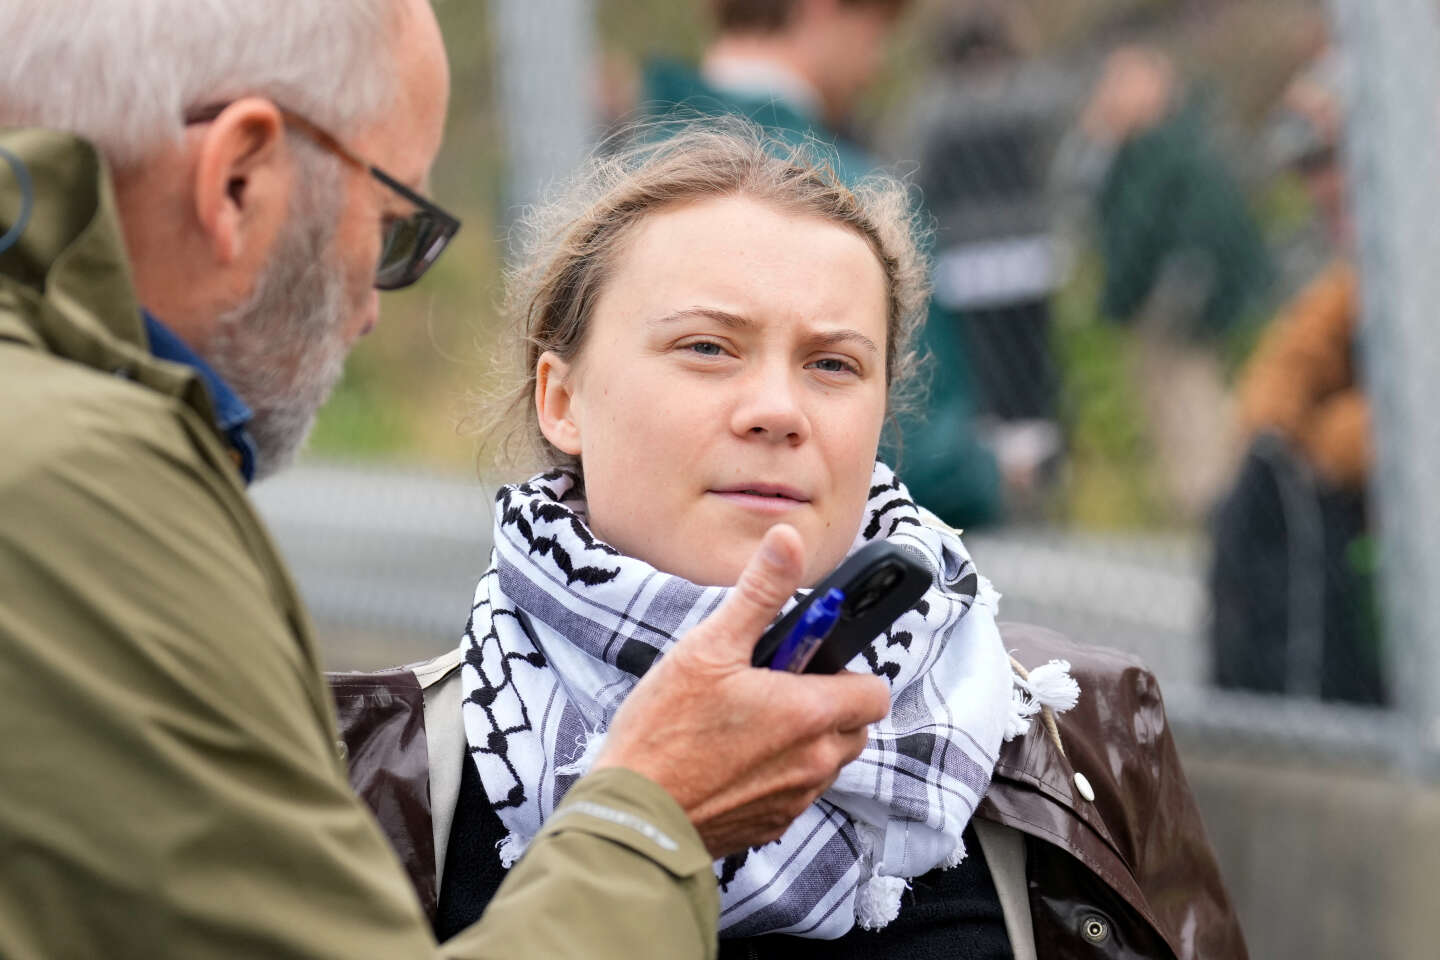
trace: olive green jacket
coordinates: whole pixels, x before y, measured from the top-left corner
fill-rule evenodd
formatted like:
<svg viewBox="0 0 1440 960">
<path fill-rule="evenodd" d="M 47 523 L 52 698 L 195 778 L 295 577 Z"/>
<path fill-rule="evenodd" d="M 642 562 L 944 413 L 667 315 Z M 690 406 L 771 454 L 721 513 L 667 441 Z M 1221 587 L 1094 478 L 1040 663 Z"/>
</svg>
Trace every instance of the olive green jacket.
<svg viewBox="0 0 1440 960">
<path fill-rule="evenodd" d="M 369 813 L 346 784 L 334 716 L 306 613 L 215 427 L 209 399 L 193 370 L 151 357 L 125 259 L 108 178 L 96 151 L 74 137 L 47 131 L 0 130 L 0 731 L 0 955 L 11 960 L 63 957 L 713 957 L 718 900 L 709 856 L 681 810 L 659 787 L 627 771 L 607 771 L 581 781 L 507 881 L 484 921 L 438 949 L 404 873 Z"/>
</svg>

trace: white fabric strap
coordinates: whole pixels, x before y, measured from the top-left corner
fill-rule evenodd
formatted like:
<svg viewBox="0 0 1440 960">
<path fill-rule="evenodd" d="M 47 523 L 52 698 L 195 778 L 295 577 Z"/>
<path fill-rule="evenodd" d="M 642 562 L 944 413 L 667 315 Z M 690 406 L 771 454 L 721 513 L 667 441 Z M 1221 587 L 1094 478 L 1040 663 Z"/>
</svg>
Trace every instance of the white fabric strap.
<svg viewBox="0 0 1440 960">
<path fill-rule="evenodd" d="M 1014 960 L 1037 960 L 1027 881 L 1025 843 L 1023 835 L 1012 828 L 978 818 L 973 824 L 998 895 Z"/>
<path fill-rule="evenodd" d="M 463 687 L 460 674 L 461 657 L 459 649 L 410 667 L 422 687 L 428 762 L 431 811 L 436 873 L 436 890 L 441 889 L 449 838 L 460 789 L 461 774 L 467 753 L 461 710 Z"/>
</svg>

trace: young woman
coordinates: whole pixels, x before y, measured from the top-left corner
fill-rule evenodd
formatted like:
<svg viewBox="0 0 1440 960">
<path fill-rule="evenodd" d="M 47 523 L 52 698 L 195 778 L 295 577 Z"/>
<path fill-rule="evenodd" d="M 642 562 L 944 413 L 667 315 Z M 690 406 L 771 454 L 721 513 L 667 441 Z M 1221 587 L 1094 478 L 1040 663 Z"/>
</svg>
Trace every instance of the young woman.
<svg viewBox="0 0 1440 960">
<path fill-rule="evenodd" d="M 868 748 L 776 841 L 717 863 L 722 957 L 1245 956 L 1237 926 L 1174 753 L 1154 679 L 1133 661 L 1030 628 L 995 628 L 996 597 L 953 532 L 912 502 L 896 473 L 875 459 L 881 432 L 919 365 L 911 345 L 925 300 L 925 275 L 903 186 L 883 178 L 848 187 L 811 151 L 773 143 L 740 121 L 713 125 L 593 162 L 569 195 L 538 214 L 509 291 L 519 353 L 505 411 L 542 472 L 497 494 L 492 566 L 480 581 L 461 648 L 426 664 L 380 676 L 402 703 L 423 692 L 424 737 L 380 738 L 364 712 L 377 678 L 335 679 L 356 788 L 370 799 L 408 866 L 441 938 L 473 921 L 589 759 L 626 694 L 672 641 L 715 609 L 770 526 L 788 524 L 805 544 L 808 584 L 818 583 L 855 548 L 881 538 L 910 548 L 933 573 L 933 587 L 849 665 L 886 678 L 893 694 L 891 716 L 871 728 Z M 1073 660 L 1087 695 L 1079 701 L 1065 660 Z"/>
<path fill-rule="evenodd" d="M 504 827 L 497 862 L 510 863 L 552 810 L 635 680 L 669 643 L 714 608 L 772 524 L 790 524 L 806 545 L 808 583 L 818 582 L 862 543 L 886 538 L 913 548 L 935 576 L 932 589 L 853 665 L 889 678 L 895 707 L 861 759 L 776 842 L 720 864 L 722 937 L 783 933 L 830 940 L 859 927 L 878 929 L 904 916 L 901 895 L 911 879 L 965 860 L 963 832 L 987 786 L 1004 733 L 1017 726 L 1010 666 L 993 620 L 995 598 L 952 531 L 926 519 L 876 452 L 888 412 L 917 367 L 911 341 L 925 302 L 924 276 L 903 185 L 883 178 L 849 189 L 808 152 L 779 147 L 738 124 L 688 132 L 596 164 L 571 198 L 550 210 L 512 283 L 512 309 L 522 332 L 524 378 L 514 397 L 546 472 L 498 494 L 494 567 L 479 584 L 463 672 L 465 731 L 483 795 L 461 795 L 489 807 Z M 1003 923 L 991 889 L 958 891 L 988 904 L 995 942 L 1004 946 Z M 451 873 L 446 905 L 463 892 L 464 880 Z"/>
</svg>

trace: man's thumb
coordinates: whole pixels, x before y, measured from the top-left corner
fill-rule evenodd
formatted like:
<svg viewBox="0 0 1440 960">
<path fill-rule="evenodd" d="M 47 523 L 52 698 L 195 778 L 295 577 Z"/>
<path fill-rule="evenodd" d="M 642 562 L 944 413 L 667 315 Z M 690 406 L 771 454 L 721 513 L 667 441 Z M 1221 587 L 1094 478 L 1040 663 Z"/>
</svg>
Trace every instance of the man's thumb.
<svg viewBox="0 0 1440 960">
<path fill-rule="evenodd" d="M 712 616 L 708 625 L 714 631 L 716 643 L 724 645 L 738 659 L 748 661 L 759 638 L 800 583 L 804 567 L 804 547 L 798 532 L 788 524 L 777 524 L 767 531 L 759 547 L 747 563 L 734 588 Z"/>
</svg>

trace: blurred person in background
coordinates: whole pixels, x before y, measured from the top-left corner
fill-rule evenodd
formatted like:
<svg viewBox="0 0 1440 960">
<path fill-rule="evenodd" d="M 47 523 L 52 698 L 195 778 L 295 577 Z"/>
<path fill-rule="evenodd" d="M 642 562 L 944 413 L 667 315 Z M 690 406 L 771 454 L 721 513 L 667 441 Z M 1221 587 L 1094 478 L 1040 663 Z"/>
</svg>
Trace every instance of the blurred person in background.
<svg viewBox="0 0 1440 960">
<path fill-rule="evenodd" d="M 643 114 L 655 120 L 734 114 L 745 116 L 784 141 L 799 144 L 812 136 L 831 146 L 837 171 L 848 183 L 857 183 L 877 168 L 877 162 L 842 132 L 859 97 L 875 78 L 883 62 L 885 46 L 910 0 L 709 0 L 716 31 L 698 66 L 658 61 L 646 65 L 641 106 Z M 1003 514 L 1005 480 L 1024 486 L 1032 475 L 1026 462 L 1016 463 L 1003 473 L 994 452 L 980 441 L 975 422 L 972 367 L 955 315 L 933 307 L 922 345 L 931 358 L 925 398 L 917 409 L 896 418 L 897 434 L 886 450 L 902 466 L 915 496 L 949 524 L 961 527 L 994 522 Z"/>
<path fill-rule="evenodd" d="M 1333 259 L 1276 315 L 1241 374 L 1237 390 L 1237 417 L 1248 448 L 1231 491 L 1215 511 L 1211 631 L 1216 683 L 1225 686 L 1367 703 L 1386 702 L 1374 601 L 1373 554 L 1366 499 L 1374 457 L 1369 412 L 1360 370 L 1361 337 L 1352 216 L 1340 161 L 1344 115 L 1344 79 L 1339 56 L 1330 52 L 1299 75 L 1288 88 L 1271 129 L 1271 159 L 1301 178 L 1329 238 Z"/>
<path fill-rule="evenodd" d="M 8 957 L 713 957 L 718 900 L 711 858 L 772 839 L 860 752 L 867 725 L 889 709 L 884 683 L 870 677 L 798 677 L 749 667 L 754 642 L 802 577 L 795 531 L 769 530 L 726 603 L 684 636 L 620 709 L 602 753 L 499 893 L 492 913 L 441 950 L 376 821 L 346 783 L 335 716 L 306 612 L 245 487 L 287 466 L 340 372 L 348 349 L 378 321 L 379 292 L 413 284 L 439 256 L 460 223 L 421 194 L 442 137 L 450 77 L 432 6 L 423 0 L 337 0 L 331 3 L 59 0 L 0 9 L 0 569 L 0 874 L 0 955 Z"/>
<path fill-rule="evenodd" d="M 960 328 L 964 352 L 975 381 L 975 410 L 985 427 L 986 440 L 1014 476 L 1052 475 L 1063 445 L 1057 410 L 1058 371 L 1051 344 L 1050 299 L 1063 280 L 1066 258 L 1055 235 L 1050 178 L 1056 147 L 1078 105 L 1074 78 L 1061 68 L 1027 57 L 1021 46 L 1026 24 L 1019 4 L 963 4 L 936 24 L 941 59 L 924 81 L 907 122 L 907 144 L 898 155 L 917 159 L 916 182 L 936 220 L 934 301 Z"/>
<path fill-rule="evenodd" d="M 1148 439 L 1155 449 L 1166 488 L 1176 510 L 1190 521 L 1200 519 L 1219 495 L 1237 462 L 1224 357 L 1228 337 L 1243 336 L 1269 285 L 1270 267 L 1262 236 L 1236 180 L 1213 145 L 1205 100 L 1188 88 L 1172 58 L 1154 45 L 1129 41 L 1109 53 L 1077 126 L 1059 150 L 1057 177 L 1066 192 L 1091 196 L 1104 275 L 1100 309 L 1104 317 L 1135 327 L 1139 343 L 1139 386 L 1148 418 Z"/>
</svg>

